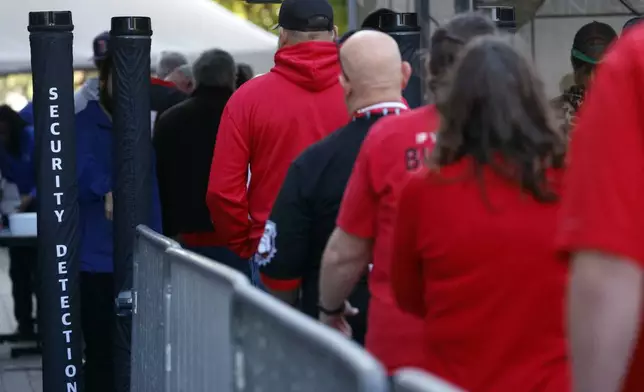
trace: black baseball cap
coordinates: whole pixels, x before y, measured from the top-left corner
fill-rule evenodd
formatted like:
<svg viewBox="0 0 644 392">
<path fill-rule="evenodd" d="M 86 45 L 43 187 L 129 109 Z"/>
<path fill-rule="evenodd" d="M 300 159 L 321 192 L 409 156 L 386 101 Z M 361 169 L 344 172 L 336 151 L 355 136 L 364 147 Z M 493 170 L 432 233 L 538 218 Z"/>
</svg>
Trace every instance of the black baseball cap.
<svg viewBox="0 0 644 392">
<path fill-rule="evenodd" d="M 288 30 L 308 32 L 311 31 L 331 31 L 334 29 L 333 8 L 327 0 L 284 0 L 280 8 L 277 27 L 281 27 Z M 324 24 L 320 26 L 319 19 L 326 20 Z M 314 21 L 317 23 L 312 23 Z"/>
<path fill-rule="evenodd" d="M 369 29 L 380 30 L 380 21 L 382 16 L 387 15 L 394 15 L 397 13 L 390 9 L 385 8 L 381 8 L 369 14 L 364 20 L 361 26 L 362 29 Z"/>
<path fill-rule="evenodd" d="M 106 31 L 96 36 L 93 41 L 93 60 L 96 61 L 104 60 L 108 57 L 109 53 L 109 46 L 110 34 Z"/>
<path fill-rule="evenodd" d="M 638 16 L 628 20 L 624 25 L 622 31 L 623 32 L 635 26 L 640 24 L 643 20 L 644 22 L 644 17 Z"/>
<path fill-rule="evenodd" d="M 574 37 L 573 46 L 571 54 L 573 58 L 589 64 L 596 64 L 600 62 L 603 55 L 606 50 L 617 37 L 615 30 L 610 25 L 600 22 L 594 21 L 581 27 Z"/>
</svg>

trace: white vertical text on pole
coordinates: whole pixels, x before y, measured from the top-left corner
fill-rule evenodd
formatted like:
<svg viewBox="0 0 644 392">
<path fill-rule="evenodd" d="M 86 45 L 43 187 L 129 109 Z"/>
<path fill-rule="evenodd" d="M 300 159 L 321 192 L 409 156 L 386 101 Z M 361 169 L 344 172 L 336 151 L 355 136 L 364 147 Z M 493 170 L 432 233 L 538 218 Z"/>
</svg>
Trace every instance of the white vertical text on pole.
<svg viewBox="0 0 644 392">
<path fill-rule="evenodd" d="M 71 346 L 72 333 L 71 326 L 71 312 L 69 295 L 68 276 L 68 250 L 67 245 L 58 243 L 55 246 L 55 251 L 57 263 L 57 273 L 60 292 L 61 328 L 66 345 L 66 354 L 67 363 L 64 370 L 66 380 L 66 388 L 67 392 L 77 392 L 77 383 L 75 380 L 77 370 L 73 362 L 73 358 Z M 54 191 L 51 197 L 53 197 L 55 202 L 54 215 L 58 224 L 62 224 L 64 213 L 64 207 L 63 202 L 65 195 L 64 191 L 61 186 L 60 176 L 62 171 L 63 165 L 62 157 L 56 155 L 61 153 L 63 147 L 60 138 L 59 123 L 59 106 L 57 102 L 59 98 L 57 86 L 49 89 L 49 118 L 50 126 L 49 128 L 51 136 L 50 143 L 50 150 L 52 154 L 51 164 L 52 176 L 47 176 L 54 179 Z M 49 197 L 49 195 L 42 195 L 42 197 Z"/>
</svg>

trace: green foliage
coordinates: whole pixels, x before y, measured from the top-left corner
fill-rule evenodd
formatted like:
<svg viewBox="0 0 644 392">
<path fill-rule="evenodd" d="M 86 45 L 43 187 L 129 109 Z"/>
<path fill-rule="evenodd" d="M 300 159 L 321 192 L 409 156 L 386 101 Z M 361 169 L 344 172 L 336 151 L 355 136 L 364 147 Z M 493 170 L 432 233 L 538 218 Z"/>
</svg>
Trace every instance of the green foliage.
<svg viewBox="0 0 644 392">
<path fill-rule="evenodd" d="M 279 10 L 279 5 L 275 4 L 247 4 L 242 0 L 213 0 L 231 11 L 237 15 L 269 31 L 277 22 L 277 18 Z M 347 30 L 348 20 L 346 0 L 329 0 L 333 7 L 335 13 L 334 17 L 341 33 Z"/>
<path fill-rule="evenodd" d="M 334 16 L 335 22 L 338 27 L 341 35 L 342 34 L 347 31 L 348 27 L 348 13 L 347 0 L 330 0 L 334 10 Z"/>
</svg>

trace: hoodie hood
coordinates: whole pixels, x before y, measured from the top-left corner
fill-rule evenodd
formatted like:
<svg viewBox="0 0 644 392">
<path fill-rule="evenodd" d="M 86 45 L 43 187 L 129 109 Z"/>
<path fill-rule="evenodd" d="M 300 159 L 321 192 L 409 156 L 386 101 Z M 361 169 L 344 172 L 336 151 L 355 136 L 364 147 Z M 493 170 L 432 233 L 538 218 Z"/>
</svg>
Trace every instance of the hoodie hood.
<svg viewBox="0 0 644 392">
<path fill-rule="evenodd" d="M 311 41 L 285 47 L 278 50 L 275 55 L 275 65 L 270 71 L 281 75 L 291 82 L 311 92 L 316 92 L 325 90 L 337 84 L 339 75 L 341 71 L 339 64 L 336 43 L 328 42 Z"/>
</svg>

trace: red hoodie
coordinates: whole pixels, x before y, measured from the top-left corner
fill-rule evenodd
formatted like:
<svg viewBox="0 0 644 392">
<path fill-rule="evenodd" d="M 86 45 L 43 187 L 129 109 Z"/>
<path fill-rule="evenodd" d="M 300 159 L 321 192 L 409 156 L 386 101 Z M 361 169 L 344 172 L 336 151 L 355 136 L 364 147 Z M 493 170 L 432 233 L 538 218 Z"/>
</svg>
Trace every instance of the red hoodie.
<svg viewBox="0 0 644 392">
<path fill-rule="evenodd" d="M 290 164 L 304 149 L 347 123 L 349 118 L 344 101 L 343 91 L 338 82 L 340 71 L 336 45 L 331 42 L 305 42 L 278 50 L 275 56 L 275 65 L 269 73 L 250 80 L 234 93 L 223 112 L 216 141 L 206 199 L 214 227 L 217 244 L 228 247 L 243 258 L 249 258 L 253 255 L 264 232 L 264 227 Z M 252 177 L 247 191 L 248 168 L 249 163 Z"/>
</svg>

